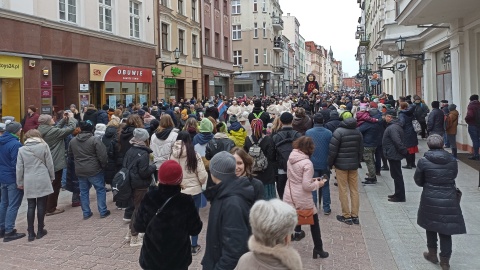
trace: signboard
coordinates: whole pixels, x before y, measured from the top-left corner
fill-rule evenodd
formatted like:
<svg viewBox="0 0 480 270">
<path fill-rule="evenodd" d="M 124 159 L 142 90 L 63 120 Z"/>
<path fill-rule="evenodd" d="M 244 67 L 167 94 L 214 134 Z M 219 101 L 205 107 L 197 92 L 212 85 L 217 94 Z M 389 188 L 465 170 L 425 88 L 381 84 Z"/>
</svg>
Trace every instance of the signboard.
<svg viewBox="0 0 480 270">
<path fill-rule="evenodd" d="M 152 83 L 152 70 L 150 69 L 133 67 L 121 66 L 110 66 L 106 65 L 90 64 L 90 80 L 93 81 L 118 82 L 133 82 Z"/>
<path fill-rule="evenodd" d="M 406 63 L 397 63 L 396 66 L 396 70 L 400 71 L 401 72 L 405 71 L 407 67 Z"/>
<path fill-rule="evenodd" d="M 41 81 L 41 88 L 51 88 L 52 84 L 52 82 L 50 81 Z"/>
<path fill-rule="evenodd" d="M 41 98 L 41 104 L 44 105 L 50 105 L 51 103 L 51 98 Z"/>
<path fill-rule="evenodd" d="M 165 78 L 164 80 L 164 84 L 167 86 L 172 86 L 176 85 L 176 79 L 174 78 Z"/>
<path fill-rule="evenodd" d="M 181 75 L 182 71 L 181 69 L 176 67 L 172 67 L 171 70 L 171 72 L 173 76 L 177 76 Z"/>
<path fill-rule="evenodd" d="M 214 80 L 210 80 L 209 83 L 210 86 L 214 86 L 215 85 L 215 81 Z"/>
<path fill-rule="evenodd" d="M 230 77 L 230 74 L 220 72 L 216 71 L 214 71 L 213 74 L 214 76 L 223 77 Z"/>
<path fill-rule="evenodd" d="M 88 92 L 89 90 L 89 85 L 87 84 L 80 84 L 80 88 L 79 86 L 80 92 Z"/>
<path fill-rule="evenodd" d="M 126 106 L 127 106 L 132 103 L 133 103 L 133 95 L 126 95 Z"/>
<path fill-rule="evenodd" d="M 51 106 L 42 106 L 41 109 L 41 114 L 46 114 L 50 115 L 52 114 L 52 110 Z"/>
<path fill-rule="evenodd" d="M 50 89 L 41 89 L 41 98 L 51 98 L 52 94 L 52 90 Z"/>
<path fill-rule="evenodd" d="M 110 95 L 109 98 L 109 108 L 117 109 L 116 108 L 116 95 Z"/>
<path fill-rule="evenodd" d="M 23 62 L 21 57 L 17 57 L 0 55 L 0 77 L 5 78 L 22 78 L 23 76 Z"/>
</svg>

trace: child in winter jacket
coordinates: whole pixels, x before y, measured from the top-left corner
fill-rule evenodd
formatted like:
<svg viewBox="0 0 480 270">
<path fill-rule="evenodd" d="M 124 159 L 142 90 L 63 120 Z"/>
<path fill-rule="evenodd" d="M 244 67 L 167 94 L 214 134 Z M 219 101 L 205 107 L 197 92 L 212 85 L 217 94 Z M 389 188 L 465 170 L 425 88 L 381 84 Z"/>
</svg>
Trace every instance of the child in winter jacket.
<svg viewBox="0 0 480 270">
<path fill-rule="evenodd" d="M 357 123 L 357 127 L 361 126 L 364 122 L 369 122 L 374 123 L 378 122 L 378 119 L 371 117 L 369 112 L 365 109 L 367 109 L 366 104 L 362 103 L 360 107 L 360 112 L 359 110 L 356 114 Z"/>
<path fill-rule="evenodd" d="M 243 148 L 244 144 L 245 144 L 245 140 L 247 136 L 247 132 L 245 128 L 239 123 L 236 116 L 232 115 L 229 120 L 230 122 L 230 126 L 228 129 L 229 138 L 234 141 L 236 146 L 239 147 Z"/>
<path fill-rule="evenodd" d="M 101 123 L 100 123 L 96 125 L 95 128 L 94 136 L 100 138 L 101 141 L 102 138 L 105 134 L 106 129 L 106 125 Z"/>
</svg>

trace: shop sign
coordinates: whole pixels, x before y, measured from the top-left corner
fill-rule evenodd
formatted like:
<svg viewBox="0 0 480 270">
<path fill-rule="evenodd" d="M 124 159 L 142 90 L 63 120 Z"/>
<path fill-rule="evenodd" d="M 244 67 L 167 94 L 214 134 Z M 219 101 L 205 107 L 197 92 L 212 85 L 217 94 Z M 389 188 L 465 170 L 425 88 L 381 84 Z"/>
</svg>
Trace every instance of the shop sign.
<svg viewBox="0 0 480 270">
<path fill-rule="evenodd" d="M 52 110 L 51 106 L 42 106 L 41 109 L 41 114 L 46 114 L 51 115 L 52 111 Z"/>
<path fill-rule="evenodd" d="M 18 57 L 0 55 L 0 77 L 3 78 L 22 78 L 23 76 L 23 63 L 22 58 Z"/>
<path fill-rule="evenodd" d="M 52 84 L 52 82 L 50 81 L 41 81 L 41 88 L 51 88 Z"/>
<path fill-rule="evenodd" d="M 225 77 L 230 77 L 230 74 L 220 72 L 216 71 L 213 72 L 214 76 Z"/>
<path fill-rule="evenodd" d="M 172 86 L 176 85 L 176 79 L 174 78 L 165 78 L 164 80 L 164 84 L 167 86 Z"/>
<path fill-rule="evenodd" d="M 171 72 L 173 76 L 177 76 L 181 75 L 182 71 L 181 69 L 176 67 L 172 67 L 171 70 Z"/>
<path fill-rule="evenodd" d="M 407 67 L 406 63 L 397 63 L 396 66 L 396 70 L 401 71 L 399 72 L 403 72 L 405 71 Z"/>
<path fill-rule="evenodd" d="M 106 65 L 90 64 L 90 80 L 93 81 L 118 82 L 135 82 L 152 83 L 152 70 L 150 69 L 122 66 L 110 66 Z"/>
<path fill-rule="evenodd" d="M 215 85 L 215 81 L 214 80 L 210 80 L 209 83 L 210 86 L 214 86 Z"/>
<path fill-rule="evenodd" d="M 80 92 L 88 92 L 89 90 L 89 85 L 87 84 L 80 84 L 80 88 L 79 86 Z"/>
<path fill-rule="evenodd" d="M 52 94 L 52 90 L 50 89 L 41 89 L 41 98 L 51 98 Z"/>
<path fill-rule="evenodd" d="M 235 79 L 250 79 L 250 74 L 241 74 L 236 76 L 235 75 Z"/>
</svg>

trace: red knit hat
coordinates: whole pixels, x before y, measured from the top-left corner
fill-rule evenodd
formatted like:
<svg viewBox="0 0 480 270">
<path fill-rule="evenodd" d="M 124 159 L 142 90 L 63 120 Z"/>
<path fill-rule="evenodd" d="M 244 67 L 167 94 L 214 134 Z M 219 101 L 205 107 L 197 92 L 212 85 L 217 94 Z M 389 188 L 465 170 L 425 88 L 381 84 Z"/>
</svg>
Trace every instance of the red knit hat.
<svg viewBox="0 0 480 270">
<path fill-rule="evenodd" d="M 377 103 L 372 101 L 371 103 L 370 101 L 370 107 L 373 108 L 378 108 L 378 104 Z"/>
<path fill-rule="evenodd" d="M 158 180 L 160 184 L 167 185 L 180 185 L 183 179 L 183 174 L 182 169 L 178 162 L 177 162 L 173 160 L 166 160 L 160 167 L 158 171 Z"/>
</svg>

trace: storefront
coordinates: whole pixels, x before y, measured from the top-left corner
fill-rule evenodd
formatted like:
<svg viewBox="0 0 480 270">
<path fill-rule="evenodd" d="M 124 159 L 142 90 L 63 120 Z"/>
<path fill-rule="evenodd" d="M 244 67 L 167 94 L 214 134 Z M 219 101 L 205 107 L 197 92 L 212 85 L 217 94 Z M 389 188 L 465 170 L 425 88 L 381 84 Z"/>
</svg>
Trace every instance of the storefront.
<svg viewBox="0 0 480 270">
<path fill-rule="evenodd" d="M 142 104 L 144 101 L 150 104 L 151 100 L 152 69 L 122 66 L 114 66 L 94 64 L 90 64 L 90 84 L 89 88 L 80 89 L 79 99 L 82 106 L 89 103 L 98 104 L 108 104 L 110 108 L 116 108 L 118 104 L 123 104 L 127 106 L 131 103 L 136 104 Z"/>
<path fill-rule="evenodd" d="M 14 116 L 16 121 L 21 121 L 21 117 L 23 108 L 22 95 L 23 73 L 23 59 L 19 57 L 0 55 L 0 118 L 6 116 Z"/>
</svg>

